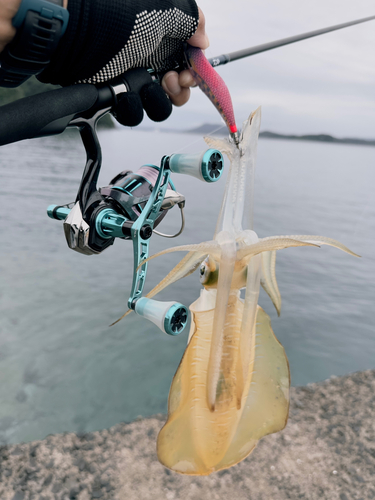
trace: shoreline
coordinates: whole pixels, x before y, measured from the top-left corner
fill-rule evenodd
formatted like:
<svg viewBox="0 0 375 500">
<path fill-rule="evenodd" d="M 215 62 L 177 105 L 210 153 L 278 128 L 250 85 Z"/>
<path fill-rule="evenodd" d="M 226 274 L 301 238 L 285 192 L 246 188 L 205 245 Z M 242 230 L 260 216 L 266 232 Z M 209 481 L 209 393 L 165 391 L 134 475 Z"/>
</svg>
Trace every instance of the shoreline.
<svg viewBox="0 0 375 500">
<path fill-rule="evenodd" d="M 181 499 L 194 500 L 229 499 L 244 500 L 325 499 L 330 500 L 375 499 L 375 370 L 367 370 L 305 386 L 291 388 L 291 401 L 288 424 L 283 431 L 265 437 L 245 460 L 233 467 L 207 476 L 183 476 L 166 469 L 156 460 L 156 437 L 165 420 L 165 414 L 116 425 L 112 428 L 80 435 L 72 433 L 47 436 L 44 440 L 0 447 L 0 500 L 89 500 L 93 499 L 112 500 L 174 500 Z"/>
</svg>

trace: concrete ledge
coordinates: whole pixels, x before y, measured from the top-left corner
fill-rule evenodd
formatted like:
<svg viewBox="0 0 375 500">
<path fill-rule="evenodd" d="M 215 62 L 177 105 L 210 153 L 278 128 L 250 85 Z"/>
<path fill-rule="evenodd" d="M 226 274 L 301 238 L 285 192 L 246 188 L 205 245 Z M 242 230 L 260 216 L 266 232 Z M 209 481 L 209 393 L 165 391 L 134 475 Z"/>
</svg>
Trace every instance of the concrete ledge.
<svg viewBox="0 0 375 500">
<path fill-rule="evenodd" d="M 156 456 L 156 437 L 165 417 L 160 415 L 126 424 L 118 424 L 110 429 L 82 435 L 68 434 L 49 436 L 42 441 L 2 447 L 0 451 L 0 500 L 89 500 L 93 499 L 134 500 L 182 500 L 246 500 L 325 499 L 330 500 L 375 499 L 375 370 L 368 370 L 318 383 L 292 389 L 290 417 L 286 429 L 280 433 L 263 438 L 253 453 L 239 465 L 206 477 L 185 477 L 171 472 L 160 465 Z"/>
</svg>

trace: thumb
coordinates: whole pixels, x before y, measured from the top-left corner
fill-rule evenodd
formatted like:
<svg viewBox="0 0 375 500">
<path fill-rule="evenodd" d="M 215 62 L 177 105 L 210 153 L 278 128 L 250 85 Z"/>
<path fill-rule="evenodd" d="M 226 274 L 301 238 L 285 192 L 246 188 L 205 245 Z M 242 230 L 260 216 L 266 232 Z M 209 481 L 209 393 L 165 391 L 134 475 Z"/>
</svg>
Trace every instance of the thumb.
<svg viewBox="0 0 375 500">
<path fill-rule="evenodd" d="M 198 6 L 199 18 L 199 22 L 198 27 L 195 33 L 188 41 L 189 44 L 196 47 L 200 48 L 203 50 L 207 49 L 209 46 L 209 40 L 207 35 L 205 31 L 205 17 L 201 9 Z"/>
</svg>

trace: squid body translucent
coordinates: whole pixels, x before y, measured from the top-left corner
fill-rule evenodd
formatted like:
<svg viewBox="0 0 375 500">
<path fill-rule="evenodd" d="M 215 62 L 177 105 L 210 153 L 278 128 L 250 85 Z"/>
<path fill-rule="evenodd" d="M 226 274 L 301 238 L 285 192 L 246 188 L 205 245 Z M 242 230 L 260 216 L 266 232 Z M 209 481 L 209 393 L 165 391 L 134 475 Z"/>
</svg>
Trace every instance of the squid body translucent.
<svg viewBox="0 0 375 500">
<path fill-rule="evenodd" d="M 172 382 L 169 396 L 168 419 L 159 434 L 157 443 L 158 459 L 167 467 L 182 474 L 205 475 L 232 466 L 246 457 L 254 448 L 261 437 L 284 428 L 288 419 L 290 378 L 288 362 L 283 348 L 274 335 L 268 315 L 258 306 L 260 284 L 269 295 L 278 313 L 281 307 L 281 299 L 275 276 L 276 251 L 289 247 L 331 245 L 353 255 L 351 251 L 339 242 L 326 237 L 305 235 L 277 236 L 260 239 L 253 230 L 253 206 L 254 174 L 261 114 L 258 108 L 244 123 L 238 148 L 230 139 L 204 138 L 209 146 L 220 150 L 228 156 L 230 165 L 224 196 L 213 240 L 202 243 L 171 248 L 154 255 L 150 259 L 169 252 L 184 251 L 189 253 L 147 296 L 152 297 L 169 285 L 199 269 L 203 286 L 200 296 L 190 307 L 192 318 L 188 345 Z M 245 289 L 244 300 L 240 296 L 240 289 Z"/>
</svg>

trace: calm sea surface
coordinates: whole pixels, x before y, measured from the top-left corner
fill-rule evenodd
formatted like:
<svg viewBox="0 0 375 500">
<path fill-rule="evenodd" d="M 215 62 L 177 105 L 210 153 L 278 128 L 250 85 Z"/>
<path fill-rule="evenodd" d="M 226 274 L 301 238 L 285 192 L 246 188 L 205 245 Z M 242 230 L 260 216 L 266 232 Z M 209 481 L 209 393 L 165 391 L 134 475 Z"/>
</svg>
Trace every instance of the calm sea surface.
<svg viewBox="0 0 375 500">
<path fill-rule="evenodd" d="M 47 218 L 46 209 L 50 203 L 63 204 L 74 200 L 86 156 L 77 135 L 70 135 L 24 142 L 0 148 L 0 235 L 0 441 L 11 442 L 39 439 L 51 433 L 67 431 L 88 431 L 108 427 L 118 422 L 166 411 L 169 386 L 186 344 L 187 332 L 176 338 L 166 336 L 150 323 L 133 314 L 112 328 L 107 326 L 125 311 L 132 275 L 132 248 L 130 242 L 118 241 L 101 255 L 88 257 L 69 251 L 65 241 L 61 223 Z M 330 247 L 289 249 L 278 253 L 276 271 L 283 302 L 282 316 L 278 319 L 269 298 L 262 292 L 260 303 L 271 316 L 275 334 L 285 347 L 290 363 L 293 386 L 355 371 L 375 367 L 375 264 L 375 148 L 269 140 L 260 140 L 256 178 L 255 229 L 260 237 L 282 234 L 318 234 L 337 238 L 363 257 L 359 260 Z M 198 152 L 206 147 L 199 136 L 125 130 L 101 131 L 104 160 L 99 185 L 106 185 L 115 174 L 124 169 L 136 170 L 144 163 L 159 164 L 161 156 L 174 152 Z M 191 178 L 174 175 L 177 190 L 186 196 L 186 230 L 173 244 L 195 243 L 212 238 L 224 187 L 224 179 L 212 186 Z M 199 276 L 194 274 L 160 294 L 160 300 L 178 300 L 188 305 L 199 296 Z M 147 288 L 155 285 L 183 255 L 167 255 L 150 264 Z M 164 232 L 174 232 L 179 226 L 179 212 L 174 208 L 161 227 Z M 170 241 L 154 235 L 151 244 L 152 254 L 171 245 Z"/>
</svg>

